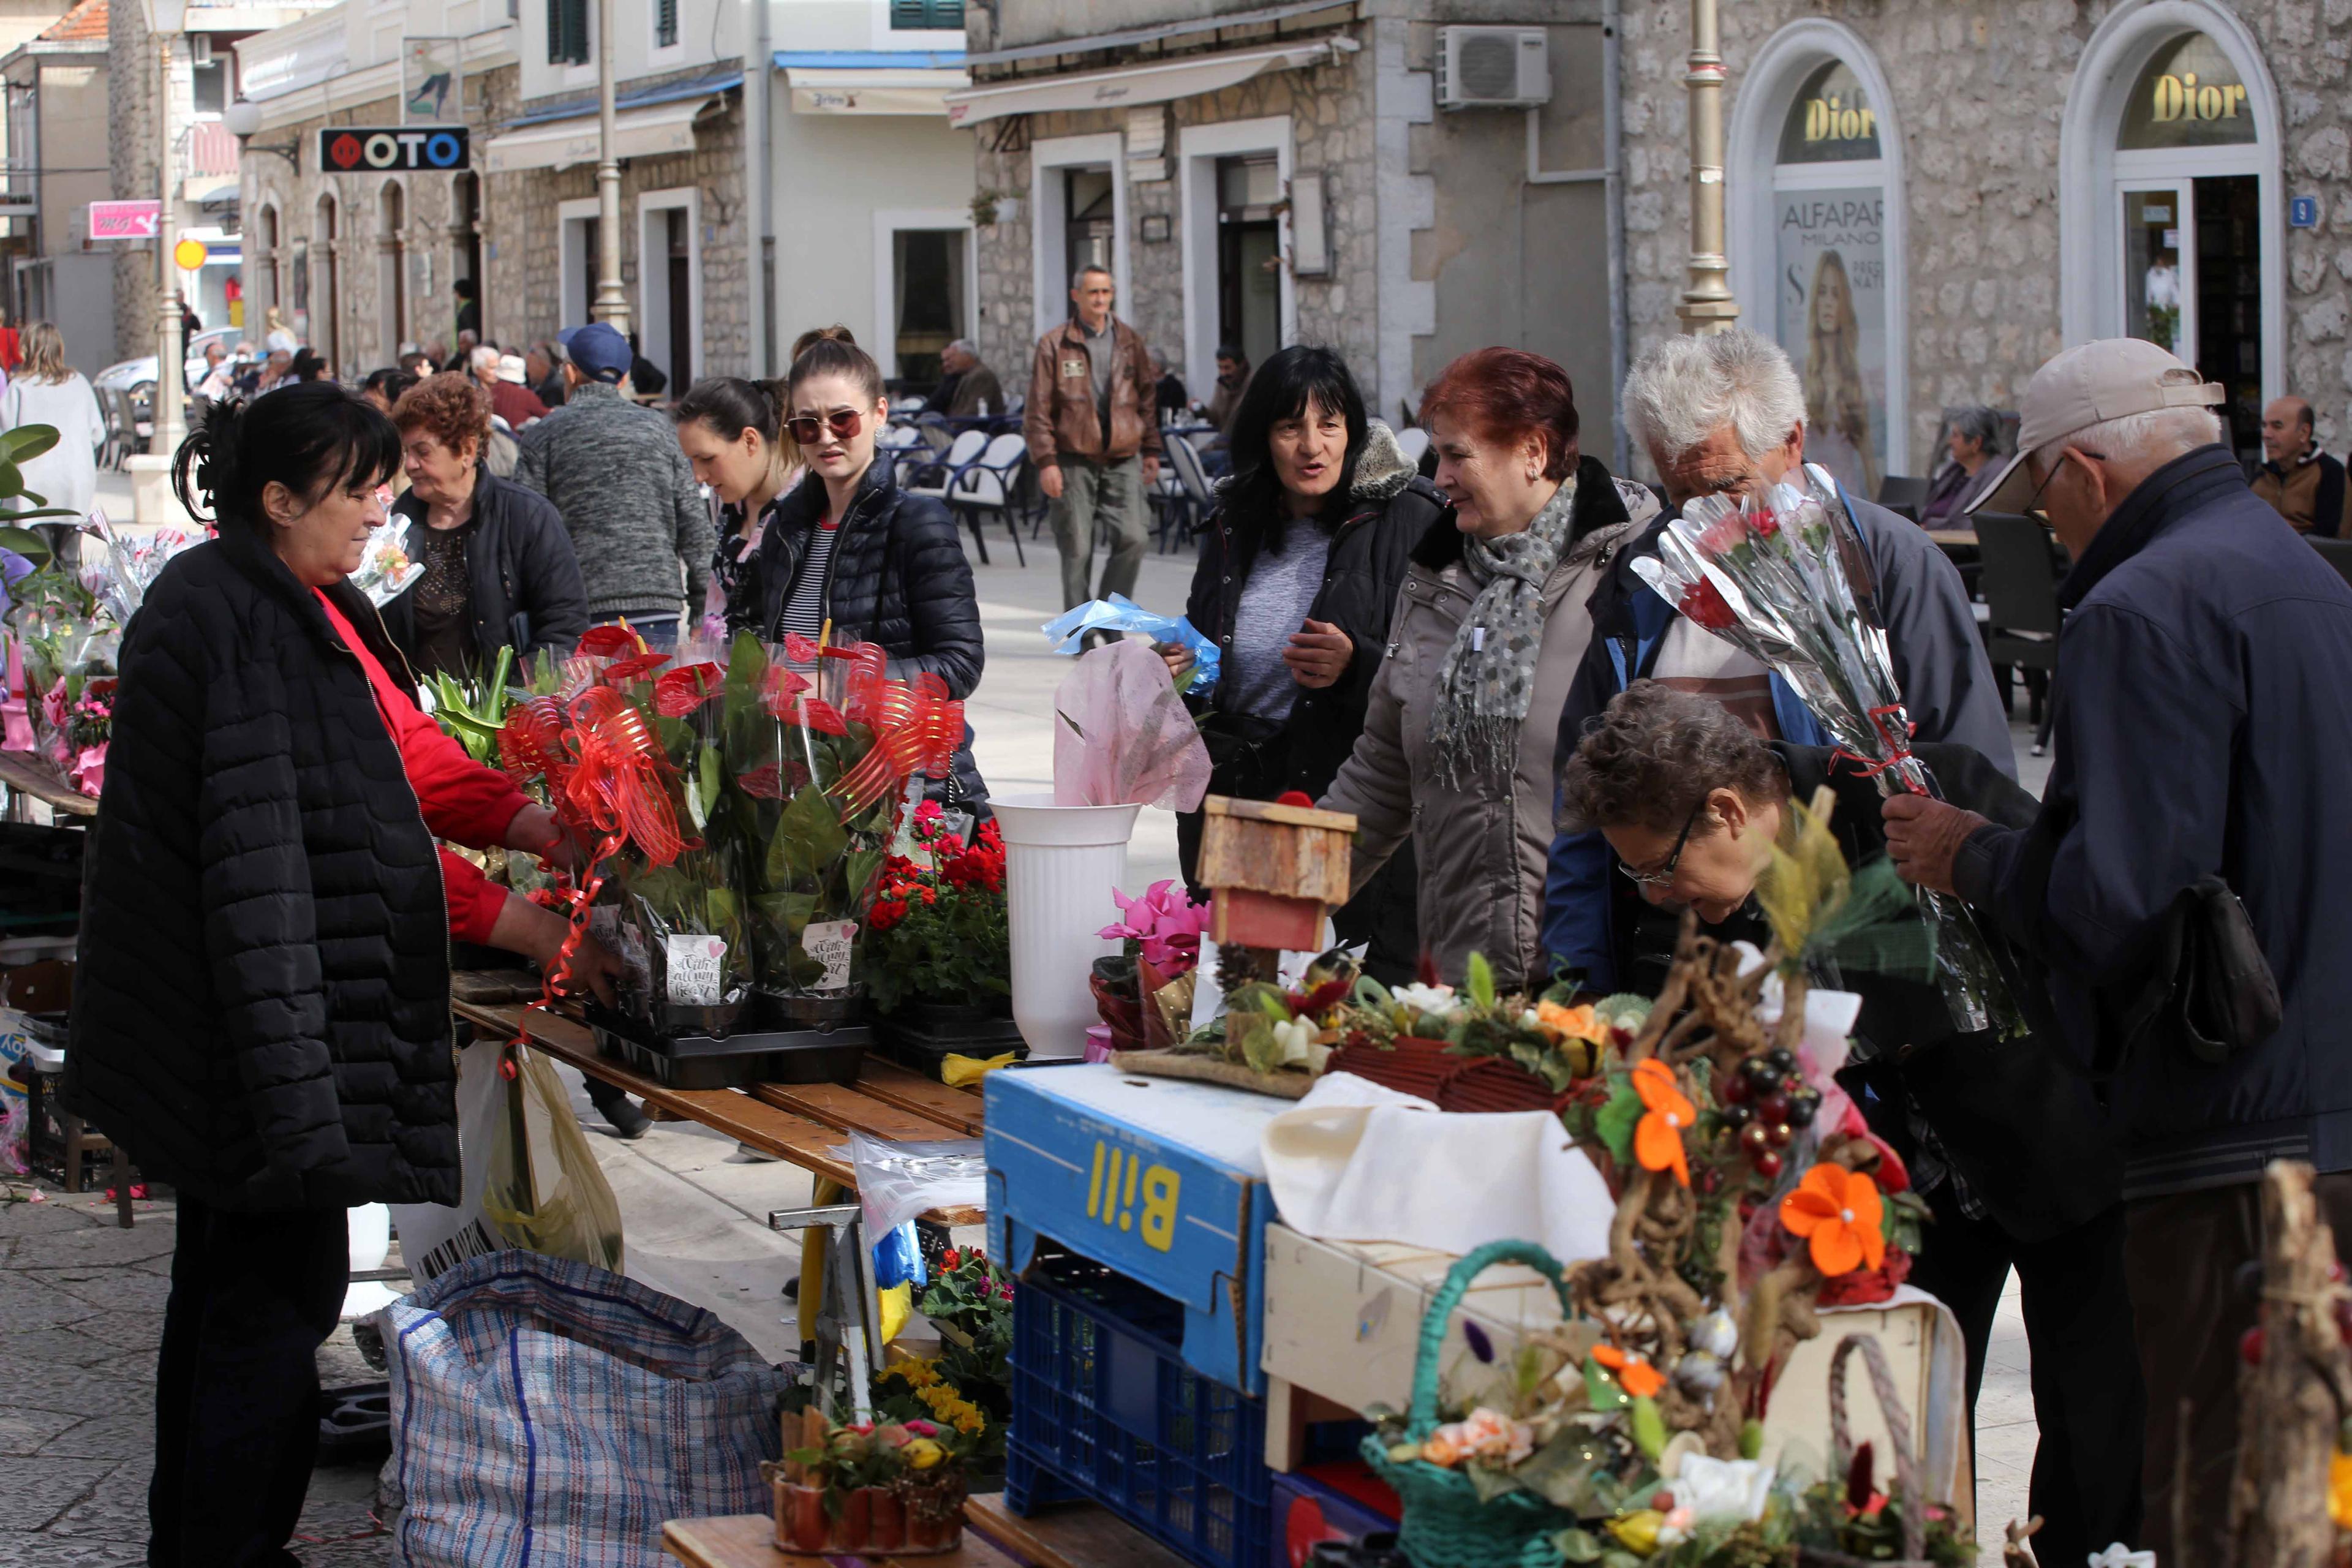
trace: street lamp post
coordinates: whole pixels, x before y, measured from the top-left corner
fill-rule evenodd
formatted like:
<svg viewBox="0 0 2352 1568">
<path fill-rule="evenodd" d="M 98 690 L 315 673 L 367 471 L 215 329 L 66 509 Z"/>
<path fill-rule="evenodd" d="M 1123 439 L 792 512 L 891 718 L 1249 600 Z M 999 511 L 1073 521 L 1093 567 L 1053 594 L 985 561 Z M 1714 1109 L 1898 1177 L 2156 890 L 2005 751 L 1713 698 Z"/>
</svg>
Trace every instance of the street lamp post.
<svg viewBox="0 0 2352 1568">
<path fill-rule="evenodd" d="M 1730 330 L 1739 310 L 1727 281 L 1722 100 L 1725 74 L 1719 47 L 1717 0 L 1692 0 L 1692 40 L 1685 76 L 1691 172 L 1691 249 L 1687 263 L 1686 286 L 1676 310 L 1688 335 L 1710 335 Z"/>
<path fill-rule="evenodd" d="M 616 96 L 614 38 L 614 0 L 598 0 L 599 127 L 600 136 L 597 174 L 599 223 L 598 277 L 592 317 L 608 323 L 626 339 L 630 330 L 629 309 L 621 276 L 621 177 L 616 151 Z"/>
<path fill-rule="evenodd" d="M 175 283 L 176 197 L 172 180 L 172 40 L 184 29 L 188 0 L 142 0 L 144 17 L 155 45 L 155 103 L 158 195 L 156 335 L 157 365 L 152 415 L 152 435 L 147 453 L 131 460 L 134 475 L 134 516 L 141 522 L 169 522 L 182 520 L 168 481 L 171 463 L 184 434 L 184 372 L 180 333 L 181 311 Z"/>
</svg>

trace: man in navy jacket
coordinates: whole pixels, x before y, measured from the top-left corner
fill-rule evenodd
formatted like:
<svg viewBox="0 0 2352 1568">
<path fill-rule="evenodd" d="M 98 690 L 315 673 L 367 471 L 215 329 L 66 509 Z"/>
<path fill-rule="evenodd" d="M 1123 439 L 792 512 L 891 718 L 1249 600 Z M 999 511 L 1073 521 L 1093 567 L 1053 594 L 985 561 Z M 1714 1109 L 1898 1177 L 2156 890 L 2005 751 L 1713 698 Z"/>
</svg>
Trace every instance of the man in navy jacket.
<svg viewBox="0 0 2352 1568">
<path fill-rule="evenodd" d="M 2352 834 L 2342 819 L 2343 782 L 2352 768 L 2352 590 L 2250 489 L 2210 411 L 2224 391 L 2152 343 L 2117 339 L 2073 348 L 2037 372 L 2024 397 L 2019 456 L 1978 506 L 2001 512 L 2042 509 L 2077 563 L 2063 585 L 2052 775 L 2034 826 L 2007 829 L 1946 804 L 1906 797 L 1886 803 L 1889 852 L 1910 880 L 1959 895 L 2044 959 L 2066 1039 L 2113 1076 L 2107 1098 L 2126 1154 L 2126 1266 L 2148 1398 L 2143 1539 L 2166 1563 L 2221 1562 L 2237 1443 L 2237 1346 L 2259 1303 L 2238 1276 L 2262 1251 L 2258 1177 L 2274 1158 L 2312 1162 L 2323 1212 L 2352 1245 L 2352 961 L 2335 908 L 2352 883 Z M 2267 1040 L 2216 1066 L 2173 1044 L 2117 1037 L 2116 1005 L 2163 981 L 2145 971 L 2140 945 L 2185 888 L 2216 874 L 2240 897 L 2283 999 L 2283 1023 Z M 2190 1405 L 2189 1541 L 2171 1540 L 2177 1413 L 2183 1400 Z"/>
</svg>

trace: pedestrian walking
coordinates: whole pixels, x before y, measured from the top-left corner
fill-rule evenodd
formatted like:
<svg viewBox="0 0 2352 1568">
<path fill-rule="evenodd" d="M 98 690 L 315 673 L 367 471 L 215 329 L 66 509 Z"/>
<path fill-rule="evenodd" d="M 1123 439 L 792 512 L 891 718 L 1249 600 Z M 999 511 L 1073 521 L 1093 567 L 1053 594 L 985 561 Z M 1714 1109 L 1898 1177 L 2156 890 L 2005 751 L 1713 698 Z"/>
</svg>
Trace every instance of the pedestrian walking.
<svg viewBox="0 0 2352 1568">
<path fill-rule="evenodd" d="M 790 398 L 787 382 L 716 376 L 695 384 L 674 407 L 677 438 L 697 479 L 709 488 L 719 507 L 716 546 L 707 602 L 700 607 L 705 636 L 720 640 L 760 626 L 761 606 L 751 587 L 750 558 L 758 548 L 780 502 L 803 472 L 797 445 L 782 437 L 783 411 Z"/>
<path fill-rule="evenodd" d="M 1803 388 L 1785 352 L 1769 339 L 1743 329 L 1714 336 L 1665 338 L 1632 366 L 1621 401 L 1632 435 L 1646 447 L 1675 512 L 1698 495 L 1755 495 L 1782 481 L 1802 486 L 1809 430 Z M 1843 489 L 1836 499 L 1861 547 L 1848 565 L 1858 596 L 1871 599 L 1887 636 L 1894 670 L 1916 739 L 1968 744 L 2012 778 L 2016 772 L 2006 712 L 1958 572 L 1916 524 Z M 1614 557 L 1592 598 L 1593 635 L 1559 722 L 1561 767 L 1585 729 L 1633 679 L 1647 678 L 1714 698 L 1761 737 L 1826 746 L 1832 739 L 1790 686 L 1758 661 L 1685 618 L 1639 578 L 1633 563 L 1655 553 L 1664 517 Z M 1586 984 L 1603 992 L 1660 986 L 1674 952 L 1678 919 L 1648 907 L 1611 867 L 1614 857 L 1597 833 L 1569 829 L 1552 844 L 1544 940 L 1553 965 L 1582 972 Z"/>
<path fill-rule="evenodd" d="M 1547 850 L 1553 837 L 1557 733 L 1565 698 L 1592 631 L 1586 605 L 1601 569 L 1657 510 L 1645 488 L 1617 482 L 1596 458 L 1581 454 L 1571 383 L 1556 363 L 1519 350 L 1490 347 L 1457 358 L 1430 385 L 1422 414 L 1441 456 L 1433 485 L 1451 503 L 1415 543 L 1368 700 L 1363 731 L 1319 805 L 1358 816 L 1351 887 L 1360 891 L 1408 839 L 1416 853 L 1419 941 L 1447 982 L 1461 983 L 1473 952 L 1486 956 L 1499 991 L 1541 990 L 1550 980 L 1541 944 Z"/>
<path fill-rule="evenodd" d="M 2126 1264 L 2148 1402 L 2143 1479 L 2147 1511 L 2138 1542 L 2168 1563 L 2223 1563 L 2238 1445 L 2240 1343 L 2261 1303 L 2240 1276 L 2263 1255 L 2259 1175 L 2273 1159 L 2311 1161 L 2325 1218 L 2352 1237 L 2352 1058 L 2339 1047 L 2343 1018 L 2352 1016 L 2352 972 L 2327 910 L 2352 881 L 2352 837 L 2342 830 L 2340 803 L 2352 742 L 2352 591 L 2248 485 L 2212 409 L 2228 395 L 2162 348 L 2137 340 L 2106 340 L 2072 348 L 2038 370 L 2022 398 L 2020 451 L 1979 508 L 2044 513 L 2075 563 L 2062 585 L 2053 769 L 2037 818 L 2022 831 L 1942 802 L 1906 795 L 1885 805 L 1890 854 L 1909 880 L 1960 896 L 2047 964 L 2049 992 L 2069 1044 L 2102 1076 L 2125 1157 Z M 2178 942 L 2232 960 L 2243 981 L 2223 1006 L 2251 1003 L 2266 967 L 2280 1003 L 2275 1028 L 2221 1022 L 2195 1011 L 2161 955 Z M 2189 1494 L 2175 1503 L 2175 1464 L 2185 1467 Z M 2174 1539 L 2174 1508 L 2185 1507 L 2189 1537 Z"/>
<path fill-rule="evenodd" d="M 1153 402 L 1155 384 L 1143 339 L 1113 314 L 1116 288 L 1108 269 L 1087 266 L 1072 278 L 1072 319 L 1040 338 L 1024 414 L 1024 434 L 1040 488 L 1048 500 L 1061 559 L 1065 608 L 1134 590 L 1148 541 L 1147 487 L 1157 482 L 1161 443 Z M 1108 533 L 1111 550 L 1097 593 L 1089 588 L 1097 532 Z"/>
<path fill-rule="evenodd" d="M 625 394 L 632 351 L 620 334 L 606 323 L 593 322 L 565 332 L 567 401 L 562 408 L 522 432 L 516 480 L 552 500 L 571 533 L 585 582 L 591 624 L 626 622 L 656 651 L 674 649 L 679 634 L 681 600 L 699 609 L 707 598 L 714 537 L 709 513 L 667 416 L 634 404 Z"/>
<path fill-rule="evenodd" d="M 11 430 L 25 425 L 48 426 L 58 430 L 58 440 L 46 453 L 18 462 L 24 490 L 42 498 L 42 504 L 86 514 L 97 502 L 97 450 L 106 438 L 105 417 L 89 380 L 67 363 L 61 333 L 52 322 L 33 321 L 23 332 L 25 360 L 0 395 L 0 427 Z"/>
<path fill-rule="evenodd" d="M 1294 789 L 1312 797 L 1327 790 L 1360 739 L 1412 550 L 1444 517 L 1449 501 L 1404 460 L 1388 426 L 1371 420 L 1346 361 L 1328 347 L 1292 346 L 1262 365 L 1234 422 L 1234 474 L 1204 530 L 1185 616 L 1220 650 L 1219 679 L 1202 705 L 1201 731 L 1213 760 L 1211 794 L 1267 801 Z M 1409 842 L 1333 919 L 1342 940 L 1369 942 L 1367 969 L 1391 984 L 1411 979 L 1419 956 L 1415 860 Z M 1180 861 L 1192 879 L 1203 821 L 1196 810 L 1178 815 Z M 1191 652 L 1171 644 L 1160 649 L 1178 676 L 1191 666 Z"/>
<path fill-rule="evenodd" d="M 385 668 L 400 662 L 366 599 L 346 581 L 383 518 L 377 489 L 400 461 L 394 426 L 353 393 L 313 383 L 248 404 L 206 403 L 174 458 L 174 489 L 192 515 L 216 521 L 220 534 L 172 560 L 127 628 L 98 835 L 89 849 L 74 1019 L 61 1097 L 178 1195 L 177 1237 L 157 1369 L 149 1563 L 282 1563 L 308 1489 L 320 1426 L 317 1349 L 335 1326 L 348 1281 L 348 1209 L 373 1202 L 455 1204 L 461 1195 L 447 949 L 453 936 L 552 960 L 571 931 L 563 918 L 493 885 L 435 838 L 550 854 L 563 841 L 553 816 L 442 734 Z M 615 960 L 583 942 L 573 969 L 608 1001 Z"/>
</svg>

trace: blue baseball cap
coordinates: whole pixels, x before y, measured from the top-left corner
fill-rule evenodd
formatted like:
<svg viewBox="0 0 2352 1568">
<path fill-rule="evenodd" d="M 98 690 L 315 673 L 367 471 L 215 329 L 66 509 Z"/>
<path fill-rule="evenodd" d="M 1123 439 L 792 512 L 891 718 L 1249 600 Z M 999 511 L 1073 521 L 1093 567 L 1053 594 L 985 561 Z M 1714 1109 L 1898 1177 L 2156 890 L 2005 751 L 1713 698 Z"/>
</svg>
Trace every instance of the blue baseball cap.
<svg viewBox="0 0 2352 1568">
<path fill-rule="evenodd" d="M 603 383 L 618 384 L 628 375 L 635 357 L 625 339 L 607 322 L 593 321 L 559 332 L 558 340 L 572 362 L 585 374 Z"/>
</svg>

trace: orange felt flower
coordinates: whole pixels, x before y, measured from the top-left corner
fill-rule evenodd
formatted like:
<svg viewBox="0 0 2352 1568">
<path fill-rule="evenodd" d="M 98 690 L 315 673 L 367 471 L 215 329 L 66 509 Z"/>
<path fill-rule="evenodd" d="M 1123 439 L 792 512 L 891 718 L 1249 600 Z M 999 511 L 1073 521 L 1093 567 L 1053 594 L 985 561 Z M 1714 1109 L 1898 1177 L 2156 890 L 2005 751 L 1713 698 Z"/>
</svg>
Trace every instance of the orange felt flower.
<svg viewBox="0 0 2352 1568">
<path fill-rule="evenodd" d="M 1563 1038 L 1572 1038 L 1601 1043 L 1608 1038 L 1608 1026 L 1600 1020 L 1596 1008 L 1590 1005 L 1570 1007 L 1552 1002 L 1540 1002 L 1535 1009 L 1538 1025 Z"/>
<path fill-rule="evenodd" d="M 1654 1396 L 1664 1386 L 1664 1375 L 1637 1352 L 1624 1351 L 1604 1342 L 1596 1345 L 1591 1352 L 1593 1360 L 1614 1373 L 1620 1384 L 1629 1395 L 1638 1398 Z"/>
<path fill-rule="evenodd" d="M 1808 1239 L 1812 1262 L 1824 1276 L 1836 1277 L 1866 1266 L 1874 1270 L 1883 1266 L 1885 1246 L 1882 1231 L 1883 1203 L 1879 1190 L 1869 1176 L 1825 1162 L 1813 1166 L 1780 1205 L 1781 1224 L 1793 1235 Z"/>
<path fill-rule="evenodd" d="M 1659 1059 L 1651 1057 L 1636 1064 L 1630 1076 L 1645 1110 L 1635 1130 L 1634 1152 L 1641 1166 L 1653 1171 L 1672 1171 L 1685 1188 L 1691 1184 L 1682 1133 L 1696 1122 L 1696 1108 L 1678 1088 L 1671 1068 Z"/>
</svg>

